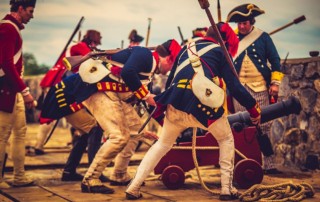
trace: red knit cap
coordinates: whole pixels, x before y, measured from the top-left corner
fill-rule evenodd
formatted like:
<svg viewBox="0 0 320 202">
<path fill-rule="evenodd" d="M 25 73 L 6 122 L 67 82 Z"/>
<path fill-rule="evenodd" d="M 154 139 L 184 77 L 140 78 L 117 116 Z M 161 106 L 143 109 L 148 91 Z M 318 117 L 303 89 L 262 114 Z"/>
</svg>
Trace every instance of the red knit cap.
<svg viewBox="0 0 320 202">
<path fill-rule="evenodd" d="M 159 56 L 164 57 L 166 57 L 170 55 L 170 59 L 173 61 L 175 60 L 177 56 L 181 49 L 181 47 L 176 40 L 172 39 L 171 39 L 160 45 L 156 47 L 155 51 L 158 52 Z"/>
</svg>

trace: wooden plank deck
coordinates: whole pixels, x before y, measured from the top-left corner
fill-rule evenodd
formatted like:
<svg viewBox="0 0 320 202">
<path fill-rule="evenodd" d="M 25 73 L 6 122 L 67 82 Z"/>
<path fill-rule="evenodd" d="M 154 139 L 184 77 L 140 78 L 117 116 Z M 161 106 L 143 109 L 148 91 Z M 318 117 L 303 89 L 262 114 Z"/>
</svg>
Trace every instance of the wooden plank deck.
<svg viewBox="0 0 320 202">
<path fill-rule="evenodd" d="M 31 176 L 36 180 L 36 185 L 31 187 L 14 188 L 4 189 L 0 190 L 0 202 L 11 202 L 15 201 L 28 202 L 58 202 L 62 201 L 87 202 L 116 201 L 126 201 L 124 192 L 127 187 L 113 187 L 116 193 L 109 195 L 85 193 L 81 193 L 80 182 L 63 182 L 60 180 L 63 168 L 70 150 L 67 146 L 68 141 L 70 141 L 70 135 L 68 129 L 64 128 L 58 128 L 56 134 L 54 134 L 45 149 L 46 154 L 39 156 L 26 156 L 26 174 Z M 150 175 L 146 182 L 146 186 L 142 187 L 143 198 L 138 201 L 151 201 L 155 202 L 162 201 L 219 201 L 218 196 L 214 196 L 203 189 L 199 183 L 195 169 L 185 173 L 186 177 L 185 184 L 177 190 L 168 190 L 159 179 L 159 175 Z M 316 202 L 320 201 L 320 174 L 319 170 L 310 172 L 303 172 L 287 168 L 283 168 L 284 174 L 275 176 L 264 176 L 262 184 L 267 185 L 277 184 L 286 182 L 303 183 L 309 183 L 314 187 L 317 193 L 314 198 L 303 200 L 305 201 Z M 202 177 L 210 188 L 218 192 L 220 188 L 220 177 L 219 170 L 210 165 L 205 167 L 199 167 Z M 147 149 L 146 145 L 134 155 L 129 167 L 129 174 L 134 175 L 137 167 Z M 35 144 L 35 138 L 38 125 L 32 124 L 28 127 L 27 141 L 29 145 Z M 12 163 L 9 155 L 9 157 L 5 174 L 5 179 L 8 183 L 12 182 Z M 85 154 L 78 169 L 78 173 L 85 174 L 87 167 L 87 157 Z M 107 177 L 111 168 L 107 167 L 104 173 Z M 240 188 L 240 192 L 246 191 Z M 106 183 L 107 187 L 110 184 Z"/>
</svg>

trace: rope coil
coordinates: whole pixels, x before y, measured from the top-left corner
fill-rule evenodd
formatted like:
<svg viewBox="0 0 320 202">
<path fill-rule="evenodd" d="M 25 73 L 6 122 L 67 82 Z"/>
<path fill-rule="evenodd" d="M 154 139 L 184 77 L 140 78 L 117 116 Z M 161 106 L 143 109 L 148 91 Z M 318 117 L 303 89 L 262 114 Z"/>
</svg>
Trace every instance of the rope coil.
<svg viewBox="0 0 320 202">
<path fill-rule="evenodd" d="M 283 183 L 275 185 L 267 185 L 257 184 L 253 186 L 243 193 L 241 195 L 239 199 L 242 201 L 251 202 L 249 201 L 271 202 L 275 202 L 296 201 L 300 201 L 306 198 L 310 198 L 314 196 L 315 192 L 312 186 L 306 183 L 303 183 L 299 184 L 288 182 L 290 183 Z"/>
</svg>

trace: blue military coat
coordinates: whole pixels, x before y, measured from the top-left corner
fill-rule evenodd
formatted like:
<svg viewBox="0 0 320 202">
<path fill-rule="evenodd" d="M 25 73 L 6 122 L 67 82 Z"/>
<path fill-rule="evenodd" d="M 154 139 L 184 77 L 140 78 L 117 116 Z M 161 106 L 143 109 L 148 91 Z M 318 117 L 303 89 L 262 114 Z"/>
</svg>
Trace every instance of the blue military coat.
<svg viewBox="0 0 320 202">
<path fill-rule="evenodd" d="M 280 72 L 280 68 L 281 66 L 280 62 L 280 58 L 276 48 L 270 36 L 270 35 L 265 32 L 263 32 L 255 41 L 248 46 L 246 50 L 241 53 L 234 61 L 235 67 L 238 73 L 240 72 L 241 67 L 245 54 L 249 55 L 248 56 L 254 64 L 255 66 L 262 75 L 267 84 L 268 87 L 271 81 L 271 72 L 277 71 Z M 241 40 L 247 35 L 238 34 L 240 42 L 241 44 Z M 271 64 L 270 69 L 268 66 L 268 62 Z"/>
<path fill-rule="evenodd" d="M 97 84 L 89 84 L 83 81 L 78 73 L 67 77 L 57 84 L 50 89 L 45 99 L 42 110 L 41 117 L 45 118 L 58 119 L 63 117 L 74 112 L 70 108 L 70 104 L 77 103 L 81 103 L 93 94 L 98 92 Z M 121 78 L 126 86 L 132 91 L 138 90 L 142 85 L 141 80 L 145 80 L 149 78 L 149 74 L 153 71 L 154 63 L 152 52 L 148 49 L 143 47 L 135 47 L 127 48 L 113 55 L 110 59 L 124 65 L 120 72 Z M 119 83 L 119 79 L 111 78 L 107 76 L 100 81 L 102 82 L 108 82 Z M 61 104 L 62 97 L 66 99 L 63 104 Z"/>
<path fill-rule="evenodd" d="M 164 92 L 155 97 L 156 100 L 159 105 L 164 106 L 170 104 L 177 109 L 192 115 L 200 122 L 207 127 L 211 121 L 213 121 L 221 117 L 224 112 L 223 106 L 217 109 L 213 109 L 202 104 L 194 94 L 191 89 L 187 87 L 195 72 L 190 64 L 186 66 L 175 75 L 178 66 L 184 61 L 189 59 L 188 54 L 186 50 L 187 46 L 185 46 L 180 52 L 167 80 L 166 89 Z M 234 98 L 236 98 L 241 104 L 247 108 L 251 108 L 257 103 L 254 99 L 244 88 L 232 72 L 220 46 L 217 46 L 201 56 L 202 66 L 203 67 L 205 76 L 211 79 L 215 76 L 222 78 L 226 83 L 227 88 Z M 213 43 L 213 42 L 208 39 L 204 39 L 196 42 L 196 47 L 197 51 Z M 185 87 L 182 87 L 183 82 L 180 81 L 187 81 Z"/>
</svg>

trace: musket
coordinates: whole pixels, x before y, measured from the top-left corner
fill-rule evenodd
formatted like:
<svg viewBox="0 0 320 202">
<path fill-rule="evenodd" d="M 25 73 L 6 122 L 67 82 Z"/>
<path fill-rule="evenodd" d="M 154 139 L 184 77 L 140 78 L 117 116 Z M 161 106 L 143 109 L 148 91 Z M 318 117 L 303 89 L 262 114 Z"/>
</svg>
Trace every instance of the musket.
<svg viewBox="0 0 320 202">
<path fill-rule="evenodd" d="M 55 63 L 53 67 L 55 67 L 58 63 L 60 60 L 60 59 L 66 51 L 69 45 L 80 28 L 85 18 L 82 16 L 80 20 L 76 26 L 72 34 L 68 40 L 64 48 L 60 54 L 60 55 Z M 59 78 L 61 74 L 57 74 L 59 73 L 56 74 L 54 79 L 51 80 L 53 81 L 54 83 L 59 75 Z M 63 75 L 64 75 L 66 71 L 65 69 Z M 52 86 L 52 83 L 51 84 Z"/>
<path fill-rule="evenodd" d="M 181 40 L 181 44 L 184 44 L 185 41 L 181 30 L 180 27 L 181 26 L 178 26 L 178 30 Z"/>
<path fill-rule="evenodd" d="M 138 134 L 142 134 L 141 133 L 147 124 L 148 124 L 156 110 L 157 110 L 157 107 L 155 107 L 149 115 L 147 119 L 143 124 L 138 131 Z"/>
<path fill-rule="evenodd" d="M 144 46 L 148 47 L 148 43 L 150 34 L 151 26 L 151 20 L 153 19 L 149 18 L 148 19 L 148 27 L 146 41 L 146 45 Z"/>
<path fill-rule="evenodd" d="M 301 16 L 295 19 L 291 22 L 273 31 L 268 34 L 271 35 L 288 27 L 294 24 L 297 24 L 307 19 L 306 18 L 304 15 Z"/>
<path fill-rule="evenodd" d="M 60 57 L 64 54 L 68 47 L 70 43 L 80 28 L 82 23 L 83 23 L 84 19 L 84 17 L 82 16 L 73 32 L 64 48 L 59 57 L 57 61 L 56 60 L 56 64 L 58 62 Z"/>
<path fill-rule="evenodd" d="M 5 152 L 3 163 L 2 167 L 2 171 L 1 176 L 3 177 L 4 176 L 5 168 L 8 156 L 8 154 L 9 153 Z"/>
<path fill-rule="evenodd" d="M 111 49 L 111 50 L 93 51 L 90 52 L 83 56 L 79 55 L 80 56 L 75 56 L 65 57 L 63 60 L 64 65 L 66 66 L 68 70 L 71 70 L 76 67 L 90 58 L 100 56 L 109 56 L 119 52 L 125 49 Z M 150 50 L 154 50 L 156 48 L 154 47 L 146 47 Z"/>
<path fill-rule="evenodd" d="M 238 75 L 235 69 L 234 65 L 230 56 L 227 50 L 220 33 L 215 23 L 211 13 L 209 9 L 208 9 L 210 5 L 208 1 L 209 0 L 198 0 L 199 4 L 200 4 L 201 8 L 205 10 L 211 25 L 214 31 L 214 32 L 218 39 L 218 41 L 221 47 L 226 58 L 230 68 L 234 75 L 238 78 Z"/>
<path fill-rule="evenodd" d="M 218 19 L 218 22 L 222 22 L 221 15 L 221 11 L 220 0 L 218 0 L 217 3 Z"/>
<path fill-rule="evenodd" d="M 281 65 L 281 71 L 283 72 L 285 69 L 286 62 L 289 54 L 289 52 L 288 52 L 282 64 Z"/>
<path fill-rule="evenodd" d="M 46 138 L 46 139 L 43 145 L 44 145 L 48 142 L 52 135 L 55 130 L 55 128 L 56 128 L 58 124 L 60 119 L 57 119 L 53 127 L 50 132 Z"/>
</svg>

